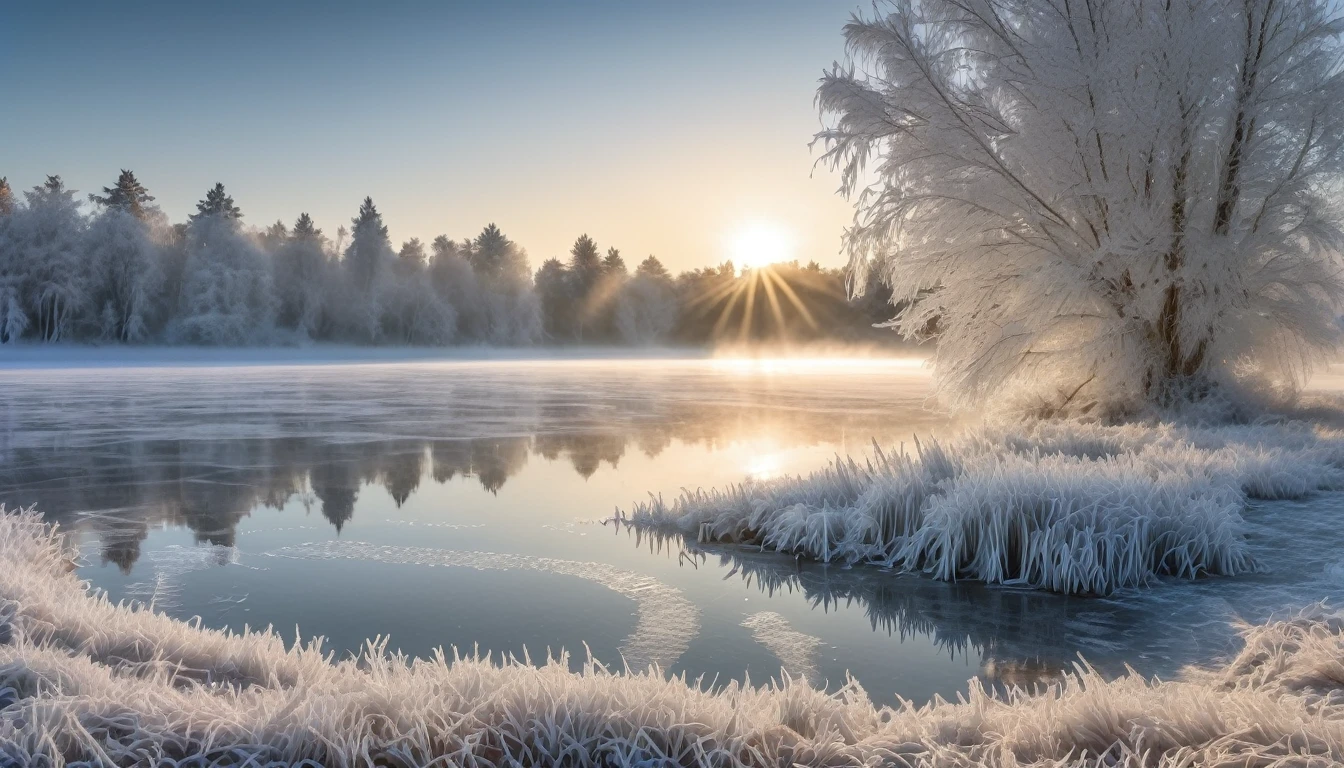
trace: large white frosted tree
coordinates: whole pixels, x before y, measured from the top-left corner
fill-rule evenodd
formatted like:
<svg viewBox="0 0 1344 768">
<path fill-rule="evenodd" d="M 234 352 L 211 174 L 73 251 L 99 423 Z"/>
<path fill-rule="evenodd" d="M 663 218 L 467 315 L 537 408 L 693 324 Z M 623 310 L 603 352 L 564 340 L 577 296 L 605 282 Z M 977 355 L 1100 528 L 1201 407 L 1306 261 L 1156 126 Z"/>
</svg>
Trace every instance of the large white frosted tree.
<svg viewBox="0 0 1344 768">
<path fill-rule="evenodd" d="M 66 188 L 60 176 L 49 176 L 45 182 L 24 193 L 27 205 L 14 211 L 8 225 L 8 240 L 4 281 L 8 287 L 3 298 L 7 340 L 14 340 L 25 331 L 40 341 L 53 342 L 67 340 L 87 302 L 87 282 L 82 263 L 85 223 L 75 199 L 75 191 Z M 22 311 L 12 302 L 16 297 L 22 301 Z M 8 292 L 17 286 L 17 294 Z"/>
<path fill-rule="evenodd" d="M 1023 388 L 1059 399 L 1120 405 L 1197 398 L 1218 382 L 1255 371 L 1282 382 L 1300 381 L 1318 356 L 1335 345 L 1341 297 L 1339 182 L 1344 151 L 1344 82 L 1341 78 L 1341 21 L 1326 0 L 893 0 L 847 24 L 848 61 L 825 74 L 817 98 L 827 126 L 818 136 L 858 211 L 846 241 L 858 286 L 870 264 L 879 264 L 901 310 L 895 324 L 908 338 L 936 337 L 935 372 L 944 396 L 962 405 Z"/>
<path fill-rule="evenodd" d="M 93 320 L 100 338 L 124 342 L 142 341 L 147 336 L 150 310 L 163 281 L 159 251 L 146 224 L 128 209 L 110 206 L 93 219 L 86 234 L 85 269 L 87 273 L 91 308 L 97 314 Z"/>
</svg>

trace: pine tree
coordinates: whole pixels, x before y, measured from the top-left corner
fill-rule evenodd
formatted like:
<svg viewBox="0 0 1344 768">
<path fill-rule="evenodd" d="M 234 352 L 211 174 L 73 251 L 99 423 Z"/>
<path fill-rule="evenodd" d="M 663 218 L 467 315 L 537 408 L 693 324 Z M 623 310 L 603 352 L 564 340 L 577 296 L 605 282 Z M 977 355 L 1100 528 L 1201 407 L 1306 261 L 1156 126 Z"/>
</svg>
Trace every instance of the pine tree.
<svg viewBox="0 0 1344 768">
<path fill-rule="evenodd" d="M 344 309 L 347 313 L 346 323 L 356 338 L 368 342 L 376 341 L 382 333 L 382 308 L 380 300 L 389 263 L 395 260 L 387 228 L 370 196 L 366 197 L 352 223 L 351 242 L 344 255 L 344 263 L 348 294 L 352 298 Z"/>
<path fill-rule="evenodd" d="M 641 275 L 661 280 L 671 280 L 670 274 L 658 258 L 654 255 L 650 255 L 637 266 L 636 273 L 637 277 Z"/>
<path fill-rule="evenodd" d="M 417 238 L 413 238 L 404 242 L 398 253 L 398 263 L 404 267 L 417 270 L 425 266 L 428 258 L 422 241 Z"/>
<path fill-rule="evenodd" d="M 89 201 L 111 208 L 125 211 L 143 221 L 148 215 L 147 204 L 155 200 L 130 170 L 122 169 L 115 185 L 111 187 L 104 187 L 102 196 L 90 193 Z"/>
<path fill-rule="evenodd" d="M 289 231 L 283 221 L 278 220 L 270 225 L 267 229 L 261 236 L 261 240 L 264 246 L 269 250 L 275 250 L 284 244 L 289 239 Z"/>
<path fill-rule="evenodd" d="M 574 286 L 576 298 L 581 301 L 586 297 L 602 274 L 603 263 L 598 244 L 585 233 L 577 239 L 571 249 L 568 269 L 572 286 Z"/>
<path fill-rule="evenodd" d="M 605 274 L 610 275 L 624 276 L 628 274 L 627 267 L 618 249 L 612 247 L 608 249 L 606 256 L 603 258 L 603 270 Z"/>
<path fill-rule="evenodd" d="M 592 300 L 596 289 L 603 275 L 604 266 L 599 247 L 592 238 L 585 234 L 577 239 L 571 249 L 568 276 L 570 299 L 573 304 L 572 311 L 572 327 L 578 340 L 583 341 L 586 335 L 591 337 L 596 314 Z"/>
<path fill-rule="evenodd" d="M 297 219 L 292 231 L 292 235 L 295 240 L 314 240 L 320 238 L 322 234 L 321 230 L 316 227 L 311 217 L 308 213 L 304 212 Z"/>
<path fill-rule="evenodd" d="M 525 252 L 519 246 L 504 235 L 497 225 L 491 223 L 473 240 L 470 258 L 472 266 L 478 276 L 489 286 L 497 290 L 511 293 L 516 292 L 526 285 L 529 277 Z"/>
<path fill-rule="evenodd" d="M 534 276 L 534 285 L 542 306 L 544 332 L 552 339 L 560 339 L 568 337 L 570 333 L 572 301 L 569 292 L 568 272 L 564 264 L 555 257 L 544 261 Z"/>
<path fill-rule="evenodd" d="M 0 216 L 7 216 L 13 213 L 14 207 L 14 200 L 12 190 L 6 178 L 0 176 Z"/>
<path fill-rule="evenodd" d="M 217 183 L 214 187 L 207 191 L 206 197 L 196 205 L 198 212 L 190 217 L 194 221 L 210 216 L 218 217 L 224 220 L 235 221 L 243 217 L 240 209 L 235 205 L 232 197 L 227 195 L 223 183 Z"/>
</svg>

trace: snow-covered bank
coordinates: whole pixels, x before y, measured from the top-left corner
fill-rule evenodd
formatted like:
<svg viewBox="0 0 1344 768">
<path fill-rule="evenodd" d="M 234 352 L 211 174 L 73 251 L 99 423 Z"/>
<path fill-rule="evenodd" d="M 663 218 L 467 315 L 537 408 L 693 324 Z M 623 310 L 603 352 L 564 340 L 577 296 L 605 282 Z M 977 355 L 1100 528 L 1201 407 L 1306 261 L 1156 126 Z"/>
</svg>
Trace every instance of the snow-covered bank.
<svg viewBox="0 0 1344 768">
<path fill-rule="evenodd" d="M 777 766 L 782 765 L 986 765 L 1327 764 L 1344 758 L 1344 619 L 1323 613 L 1249 629 L 1246 650 L 1219 671 L 1192 671 L 1180 682 L 1156 683 L 1131 675 L 1109 682 L 1085 668 L 1034 695 L 987 696 L 974 685 L 968 701 L 894 709 L 874 707 L 856 683 L 830 695 L 795 682 L 758 688 L 733 684 L 718 690 L 655 674 L 613 673 L 594 663 L 576 675 L 562 662 L 535 666 L 445 655 L 431 660 L 389 659 L 375 643 L 362 660 L 332 661 L 316 645 L 288 650 L 274 634 L 230 635 L 89 596 L 69 567 L 69 552 L 33 512 L 0 514 L 0 765 L 259 765 L 460 765 L 487 766 L 524 764 Z"/>
<path fill-rule="evenodd" d="M 863 463 L 844 457 L 810 476 L 748 482 L 720 490 L 687 491 L 670 503 L 656 497 L 619 516 L 620 521 L 637 527 L 692 534 L 705 541 L 751 544 L 830 562 L 861 563 L 929 573 L 939 579 L 968 579 L 1024 585 L 1066 593 L 1102 593 L 1151 582 L 1157 576 L 1235 575 L 1256 568 L 1245 547 L 1243 511 L 1248 499 L 1288 499 L 1344 486 L 1344 435 L 1297 423 L 1227 427 L 1129 426 L 1112 427 L 1075 423 L 1041 423 L 1011 428 L 980 427 L 946 444 L 936 442 L 887 452 L 878 449 Z"/>
</svg>

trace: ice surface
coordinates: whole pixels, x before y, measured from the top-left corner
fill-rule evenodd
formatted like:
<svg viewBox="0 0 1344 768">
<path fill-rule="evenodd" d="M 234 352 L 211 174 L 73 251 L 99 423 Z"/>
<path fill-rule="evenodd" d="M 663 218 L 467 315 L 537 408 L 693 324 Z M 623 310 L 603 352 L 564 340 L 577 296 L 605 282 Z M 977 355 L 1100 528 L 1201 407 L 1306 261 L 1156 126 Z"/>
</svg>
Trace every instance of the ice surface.
<svg viewBox="0 0 1344 768">
<path fill-rule="evenodd" d="M 672 667 L 699 632 L 699 610 L 677 590 L 650 576 L 620 569 L 606 564 L 513 554 L 380 545 L 346 540 L 303 544 L 272 551 L 268 555 L 301 559 L 349 559 L 413 565 L 460 567 L 478 570 L 514 570 L 535 571 L 579 578 L 594 582 L 635 601 L 638 613 L 637 627 L 621 646 L 625 662 L 631 669 L 642 670 L 653 664 L 664 670 Z"/>
<path fill-rule="evenodd" d="M 209 545 L 201 547 L 185 547 L 178 545 L 173 545 L 152 551 L 146 555 L 153 567 L 152 581 L 131 583 L 127 589 L 128 596 L 141 601 L 153 609 L 160 610 L 176 607 L 181 587 L 180 579 L 189 573 L 213 567 L 238 563 L 239 555 L 237 548 L 229 546 Z"/>
<path fill-rule="evenodd" d="M 832 694 L 790 681 L 759 688 L 732 683 L 717 691 L 655 673 L 614 674 L 593 662 L 574 674 L 562 658 L 539 667 L 474 658 L 407 659 L 371 644 L 363 658 L 334 662 L 315 645 L 290 648 L 270 633 L 228 634 L 90 596 L 71 570 L 71 553 L 34 512 L 0 515 L 0 764 L 200 765 L 430 764 L 497 766 L 525 764 L 758 766 L 916 764 L 930 766 L 1007 765 L 1326 765 L 1344 752 L 1344 618 L 1318 610 L 1296 619 L 1246 629 L 1247 649 L 1219 670 L 1192 671 L 1178 682 L 1153 682 L 1131 674 L 1109 681 L 1084 666 L 1034 693 L 990 694 L 973 685 L 966 701 L 894 708 L 875 707 L 854 682 Z"/>
<path fill-rule="evenodd" d="M 774 611 L 762 611 L 750 615 L 741 622 L 742 626 L 752 631 L 754 639 L 770 650 L 780 661 L 784 670 L 792 677 L 809 681 L 815 684 L 819 681 L 816 667 L 818 651 L 822 644 L 818 638 L 795 630 L 785 617 Z"/>
</svg>

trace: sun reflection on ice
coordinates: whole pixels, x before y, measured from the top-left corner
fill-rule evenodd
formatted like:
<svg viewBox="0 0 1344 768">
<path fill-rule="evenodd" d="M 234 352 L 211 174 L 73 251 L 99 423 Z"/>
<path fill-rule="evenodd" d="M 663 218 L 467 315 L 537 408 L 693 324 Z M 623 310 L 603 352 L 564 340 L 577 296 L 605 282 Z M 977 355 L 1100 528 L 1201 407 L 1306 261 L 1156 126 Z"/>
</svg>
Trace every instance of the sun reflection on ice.
<svg viewBox="0 0 1344 768">
<path fill-rule="evenodd" d="M 750 479 L 762 481 L 775 479 L 783 473 L 783 461 L 778 453 L 768 453 L 751 457 L 747 462 L 746 467 L 747 474 Z"/>
</svg>

